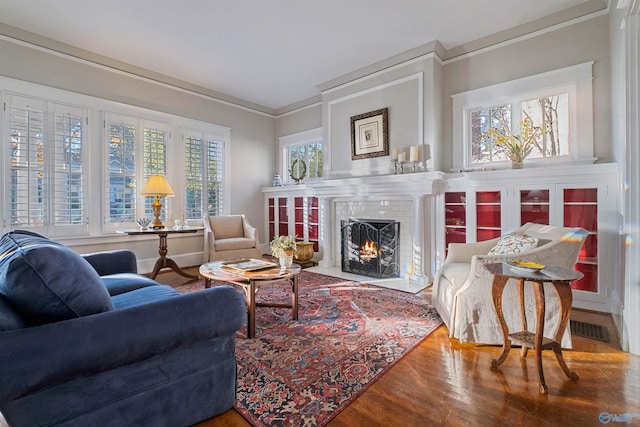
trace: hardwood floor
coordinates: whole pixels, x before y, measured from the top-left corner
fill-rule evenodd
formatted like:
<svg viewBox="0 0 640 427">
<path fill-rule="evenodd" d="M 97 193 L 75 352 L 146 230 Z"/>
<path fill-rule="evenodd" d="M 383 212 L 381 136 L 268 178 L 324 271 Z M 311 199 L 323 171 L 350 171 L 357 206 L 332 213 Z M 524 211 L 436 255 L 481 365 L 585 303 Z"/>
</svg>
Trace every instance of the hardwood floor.
<svg viewBox="0 0 640 427">
<path fill-rule="evenodd" d="M 563 351 L 564 358 L 570 368 L 579 374 L 580 380 L 574 383 L 565 376 L 551 351 L 543 352 L 543 364 L 545 377 L 549 390 L 548 395 L 539 395 L 537 373 L 532 350 L 526 359 L 520 359 L 519 349 L 512 349 L 506 361 L 496 370 L 490 369 L 491 360 L 499 355 L 501 347 L 464 344 L 448 338 L 445 325 L 439 328 L 384 375 L 330 422 L 328 426 L 475 426 L 479 425 L 502 426 L 600 426 L 600 414 L 637 414 L 628 425 L 640 425 L 640 358 L 621 351 L 609 316 L 573 309 L 572 319 L 602 324 L 610 331 L 611 343 L 573 337 L 573 350 Z M 231 426 L 246 426 L 250 425 L 233 409 L 197 425 L 198 427 Z M 430 300 L 430 290 L 423 295 Z"/>
</svg>

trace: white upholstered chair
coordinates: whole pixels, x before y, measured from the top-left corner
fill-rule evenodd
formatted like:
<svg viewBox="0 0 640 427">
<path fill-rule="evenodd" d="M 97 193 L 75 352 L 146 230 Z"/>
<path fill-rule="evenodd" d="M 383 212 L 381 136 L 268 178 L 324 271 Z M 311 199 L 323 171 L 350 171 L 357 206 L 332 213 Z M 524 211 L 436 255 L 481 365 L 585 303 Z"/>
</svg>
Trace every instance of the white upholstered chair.
<svg viewBox="0 0 640 427">
<path fill-rule="evenodd" d="M 493 276 L 482 266 L 489 263 L 504 262 L 512 260 L 532 261 L 545 265 L 557 265 L 573 269 L 577 261 L 580 250 L 587 236 L 587 232 L 580 228 L 566 228 L 532 223 L 528 223 L 513 232 L 517 235 L 537 239 L 536 246 L 515 254 L 488 255 L 502 237 L 486 241 L 473 243 L 451 243 L 448 248 L 447 258 L 435 276 L 432 294 L 433 304 L 449 330 L 449 336 L 461 341 L 495 345 L 503 344 L 503 336 L 492 301 L 491 291 Z M 503 311 L 510 331 L 517 331 L 522 329 L 516 282 L 512 278 L 505 288 L 503 296 Z M 546 311 L 544 336 L 552 337 L 559 319 L 559 300 L 551 283 L 544 283 Z M 536 309 L 532 286 L 525 285 L 525 308 L 529 330 L 535 331 L 536 319 Z M 571 348 L 571 334 L 568 324 L 561 345 L 565 348 Z"/>
<path fill-rule="evenodd" d="M 205 217 L 203 221 L 205 229 L 205 261 L 213 261 L 225 259 L 254 258 L 262 259 L 262 256 L 257 229 L 249 224 L 244 215 L 225 215 L 221 216 L 215 216 Z"/>
</svg>

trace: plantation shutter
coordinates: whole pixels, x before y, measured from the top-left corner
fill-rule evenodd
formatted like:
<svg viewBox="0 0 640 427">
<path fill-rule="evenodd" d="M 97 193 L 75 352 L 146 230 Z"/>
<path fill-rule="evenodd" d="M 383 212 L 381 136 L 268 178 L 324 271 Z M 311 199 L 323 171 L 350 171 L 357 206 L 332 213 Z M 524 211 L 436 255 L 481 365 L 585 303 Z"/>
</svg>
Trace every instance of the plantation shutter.
<svg viewBox="0 0 640 427">
<path fill-rule="evenodd" d="M 161 123 L 151 122 L 143 122 L 143 177 L 144 181 L 140 188 L 145 184 L 151 175 L 159 175 L 167 177 L 171 186 L 171 180 L 167 175 L 167 148 L 169 136 L 169 128 Z M 154 218 L 152 206 L 154 198 L 145 198 L 144 205 L 144 216 L 150 218 Z M 167 198 L 161 198 L 161 203 L 164 205 L 160 217 L 165 222 L 168 218 Z"/>
<path fill-rule="evenodd" d="M 203 160 L 204 159 L 203 140 L 203 136 L 197 136 L 191 133 L 184 136 L 185 158 L 185 219 L 198 219 L 203 218 L 204 197 L 203 192 L 204 175 Z"/>
<path fill-rule="evenodd" d="M 10 95 L 6 99 L 10 134 L 8 150 L 10 154 L 8 195 L 9 207 L 9 222 L 8 227 L 12 229 L 21 228 L 33 229 L 37 232 L 44 233 L 44 228 L 46 221 L 46 215 L 48 178 L 45 165 L 45 124 L 46 103 L 40 100 Z"/>
<path fill-rule="evenodd" d="M 209 216 L 222 215 L 224 211 L 224 196 L 223 192 L 224 166 L 224 142 L 209 138 L 208 137 L 206 147 L 206 154 L 207 164 L 206 175 L 208 192 L 207 197 L 207 212 Z"/>
<path fill-rule="evenodd" d="M 191 129 L 184 129 L 185 157 L 185 182 L 186 186 L 185 199 L 185 219 L 199 219 L 205 216 L 211 216 L 222 215 L 224 210 L 223 186 L 224 170 L 224 142 L 213 135 L 205 132 Z"/>
<path fill-rule="evenodd" d="M 136 207 L 138 187 L 136 180 L 136 136 L 137 128 L 136 121 L 126 117 L 109 114 L 105 118 L 108 146 L 108 175 L 107 179 L 109 186 L 107 206 L 109 206 L 108 223 L 108 229 L 113 230 L 114 226 L 133 225 L 136 219 Z"/>
<path fill-rule="evenodd" d="M 88 225 L 86 180 L 85 159 L 87 113 L 86 110 L 59 105 L 54 105 L 54 151 L 53 155 L 54 181 L 54 189 L 53 194 L 55 235 L 75 235 L 88 233 Z"/>
</svg>

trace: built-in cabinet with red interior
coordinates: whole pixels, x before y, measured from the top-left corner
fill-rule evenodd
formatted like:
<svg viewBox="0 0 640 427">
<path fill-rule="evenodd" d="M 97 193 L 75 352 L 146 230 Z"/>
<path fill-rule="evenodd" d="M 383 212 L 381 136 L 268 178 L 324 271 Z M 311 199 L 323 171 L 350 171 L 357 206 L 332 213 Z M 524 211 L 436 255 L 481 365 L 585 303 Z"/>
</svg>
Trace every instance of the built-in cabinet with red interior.
<svg viewBox="0 0 640 427">
<path fill-rule="evenodd" d="M 318 198 L 311 196 L 286 196 L 278 197 L 274 196 L 267 199 L 268 211 L 269 242 L 277 235 L 286 235 L 295 234 L 298 241 L 305 241 L 313 243 L 314 252 L 318 252 L 319 248 L 319 221 Z"/>
<path fill-rule="evenodd" d="M 601 194 L 606 193 L 606 186 L 599 184 L 581 184 L 512 185 L 498 189 L 492 188 L 477 188 L 473 190 L 457 191 L 449 191 L 444 194 L 444 215 L 445 231 L 444 236 L 445 250 L 449 243 L 456 242 L 460 243 L 489 240 L 511 231 L 528 222 L 568 227 L 581 227 L 589 233 L 580 253 L 576 269 L 585 275 L 582 279 L 572 283 L 572 289 L 596 294 L 600 293 L 598 277 L 598 265 L 603 262 L 604 254 L 599 254 L 598 248 L 599 226 L 598 212 L 602 202 Z"/>
</svg>

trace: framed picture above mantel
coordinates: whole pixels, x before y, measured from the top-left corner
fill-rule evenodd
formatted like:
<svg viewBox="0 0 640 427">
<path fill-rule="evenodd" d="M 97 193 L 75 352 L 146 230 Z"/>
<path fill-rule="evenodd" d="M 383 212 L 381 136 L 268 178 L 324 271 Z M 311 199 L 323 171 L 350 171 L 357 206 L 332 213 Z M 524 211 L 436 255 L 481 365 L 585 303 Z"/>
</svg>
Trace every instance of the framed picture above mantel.
<svg viewBox="0 0 640 427">
<path fill-rule="evenodd" d="M 388 107 L 351 117 L 352 160 L 364 159 L 389 155 L 388 126 Z"/>
</svg>

